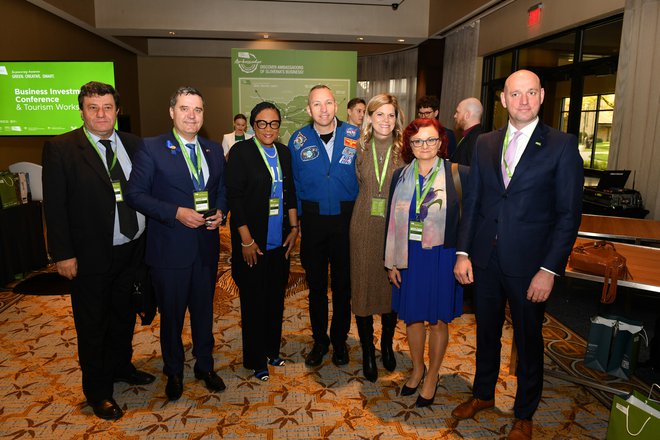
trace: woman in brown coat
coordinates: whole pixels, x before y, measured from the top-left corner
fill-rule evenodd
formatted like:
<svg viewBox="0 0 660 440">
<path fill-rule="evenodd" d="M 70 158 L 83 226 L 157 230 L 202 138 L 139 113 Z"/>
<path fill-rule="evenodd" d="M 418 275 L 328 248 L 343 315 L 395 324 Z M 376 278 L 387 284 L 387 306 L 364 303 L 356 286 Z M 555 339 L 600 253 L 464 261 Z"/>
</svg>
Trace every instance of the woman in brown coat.
<svg viewBox="0 0 660 440">
<path fill-rule="evenodd" d="M 363 353 L 363 373 L 365 378 L 373 382 L 377 380 L 378 372 L 375 357 L 373 315 L 380 314 L 382 327 L 381 340 L 381 356 L 384 367 L 391 372 L 396 368 L 396 361 L 392 347 L 392 342 L 398 316 L 391 309 L 391 289 L 384 266 L 385 213 L 388 205 L 388 190 L 394 170 L 401 166 L 400 151 L 402 146 L 403 116 L 397 100 L 393 95 L 381 94 L 372 98 L 367 105 L 367 109 L 361 132 L 360 143 L 357 150 L 356 170 L 359 186 L 359 193 L 355 204 L 350 227 L 351 269 L 351 299 Z"/>
</svg>

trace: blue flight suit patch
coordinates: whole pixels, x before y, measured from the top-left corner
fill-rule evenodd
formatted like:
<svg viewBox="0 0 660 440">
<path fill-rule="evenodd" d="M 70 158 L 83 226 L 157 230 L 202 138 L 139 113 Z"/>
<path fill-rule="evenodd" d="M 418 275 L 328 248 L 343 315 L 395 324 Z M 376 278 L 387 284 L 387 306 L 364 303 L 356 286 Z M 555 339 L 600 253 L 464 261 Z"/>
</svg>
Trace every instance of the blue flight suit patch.
<svg viewBox="0 0 660 440">
<path fill-rule="evenodd" d="M 309 161 L 316 159 L 319 155 L 319 148 L 316 146 L 309 146 L 305 148 L 304 148 L 300 153 L 301 160 L 304 162 Z"/>
</svg>

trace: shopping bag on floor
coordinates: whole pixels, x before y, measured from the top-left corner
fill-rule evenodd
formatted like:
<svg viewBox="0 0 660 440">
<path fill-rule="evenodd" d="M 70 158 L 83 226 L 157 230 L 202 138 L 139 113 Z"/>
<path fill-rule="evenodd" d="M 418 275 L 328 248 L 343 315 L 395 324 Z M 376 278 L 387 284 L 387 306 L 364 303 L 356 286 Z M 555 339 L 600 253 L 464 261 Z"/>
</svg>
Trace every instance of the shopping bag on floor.
<svg viewBox="0 0 660 440">
<path fill-rule="evenodd" d="M 643 323 L 638 321 L 628 320 L 623 318 L 619 318 L 614 328 L 614 333 L 612 345 L 610 351 L 609 361 L 607 367 L 607 373 L 614 376 L 625 379 L 629 379 L 633 372 L 636 366 L 638 358 L 640 342 L 646 335 L 643 329 Z"/>
<path fill-rule="evenodd" d="M 660 402 L 653 400 L 649 397 L 645 396 L 637 391 L 633 391 L 633 393 L 627 397 L 615 396 L 612 404 L 607 433 L 607 440 L 623 440 L 627 439 L 646 440 L 656 440 L 660 431 Z M 654 384 L 651 390 L 651 394 L 658 385 Z"/>
<path fill-rule="evenodd" d="M 587 347 L 584 360 L 584 366 L 595 370 L 605 372 L 608 366 L 611 345 L 617 320 L 610 317 L 595 316 L 591 318 L 591 324 L 587 343 Z"/>
</svg>

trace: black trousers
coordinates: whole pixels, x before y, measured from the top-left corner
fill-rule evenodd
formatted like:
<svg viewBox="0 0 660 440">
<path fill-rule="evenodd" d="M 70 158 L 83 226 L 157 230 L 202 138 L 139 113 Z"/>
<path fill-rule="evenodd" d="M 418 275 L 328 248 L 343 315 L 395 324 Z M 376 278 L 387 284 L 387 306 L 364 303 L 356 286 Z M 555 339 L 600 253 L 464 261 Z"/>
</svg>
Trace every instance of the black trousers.
<svg viewBox="0 0 660 440">
<path fill-rule="evenodd" d="M 285 249 L 281 247 L 268 251 L 258 258 L 257 264 L 251 267 L 247 266 L 240 257 L 236 261 L 236 256 L 233 257 L 232 266 L 233 277 L 239 289 L 241 312 L 241 318 L 243 350 L 243 364 L 246 369 L 259 370 L 266 368 L 267 364 L 267 358 L 274 359 L 279 356 L 281 341 L 285 291 L 289 273 L 289 260 L 285 259 Z"/>
<path fill-rule="evenodd" d="M 318 214 L 318 204 L 303 201 L 302 237 L 301 246 L 301 262 L 306 272 L 306 277 L 309 288 L 309 311 L 314 342 L 327 346 L 331 343 L 336 347 L 346 342 L 351 320 L 350 297 L 350 266 L 349 233 L 350 223 L 354 202 L 342 202 L 341 214 L 331 216 Z M 328 264 L 330 269 L 333 311 L 329 338 L 327 334 L 328 324 Z"/>
<path fill-rule="evenodd" d="M 132 342 L 136 316 L 131 303 L 131 293 L 137 267 L 141 264 L 144 256 L 144 237 L 137 240 L 113 248 L 112 264 L 109 272 L 100 274 L 80 274 L 71 281 L 71 302 L 78 343 L 78 355 L 82 372 L 83 392 L 88 402 L 95 402 L 113 397 L 113 376 L 131 374 L 135 369 L 131 361 L 133 351 Z"/>
<path fill-rule="evenodd" d="M 160 341 L 164 364 L 163 371 L 166 375 L 183 375 L 185 357 L 182 334 L 186 311 L 189 310 L 193 347 L 192 353 L 196 360 L 194 369 L 202 374 L 213 370 L 214 365 L 213 352 L 214 343 L 213 328 L 213 303 L 217 273 L 217 260 L 212 264 L 205 264 L 198 254 L 191 267 L 173 269 L 152 267 L 151 272 L 153 284 L 161 317 L 160 324 Z"/>
<path fill-rule="evenodd" d="M 517 379 L 517 389 L 514 405 L 515 418 L 531 420 L 540 402 L 543 384 L 543 358 L 544 348 L 542 328 L 546 303 L 534 303 L 526 299 L 527 292 L 532 277 L 510 277 L 503 274 L 500 268 L 496 250 L 494 250 L 487 268 L 474 267 L 474 301 L 477 329 L 476 371 L 473 388 L 473 396 L 485 400 L 493 399 L 500 368 L 501 338 L 505 314 L 505 306 L 508 300 L 510 309 L 519 361 L 516 371 Z"/>
</svg>

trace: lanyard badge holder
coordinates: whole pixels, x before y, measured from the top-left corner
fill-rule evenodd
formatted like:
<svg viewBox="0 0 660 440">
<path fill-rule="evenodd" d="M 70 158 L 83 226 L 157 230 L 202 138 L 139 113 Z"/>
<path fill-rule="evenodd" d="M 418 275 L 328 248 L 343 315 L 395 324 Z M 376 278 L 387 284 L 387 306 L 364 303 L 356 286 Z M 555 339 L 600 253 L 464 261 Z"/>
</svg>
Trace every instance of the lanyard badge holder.
<svg viewBox="0 0 660 440">
<path fill-rule="evenodd" d="M 416 196 L 415 205 L 416 219 L 409 222 L 409 240 L 414 241 L 422 241 L 423 229 L 423 221 L 419 220 L 421 206 L 430 189 L 432 186 L 439 169 L 439 161 L 434 170 L 427 181 L 424 189 L 420 192 L 419 176 L 418 163 L 416 159 L 414 163 L 415 186 Z"/>
<path fill-rule="evenodd" d="M 280 213 L 281 200 L 280 197 L 272 197 L 275 193 L 275 188 L 277 184 L 275 177 L 275 173 L 270 165 L 266 156 L 265 150 L 256 137 L 253 137 L 253 139 L 258 148 L 258 150 L 272 178 L 271 195 L 269 199 L 269 216 L 278 216 Z M 279 159 L 279 155 L 278 157 L 276 147 L 273 146 L 273 149 L 277 158 L 277 175 L 281 177 L 281 167 Z"/>
<path fill-rule="evenodd" d="M 385 179 L 390 158 L 391 150 L 391 144 L 388 148 L 385 161 L 382 170 L 379 170 L 376 150 L 375 145 L 375 140 L 372 139 L 372 151 L 376 180 L 378 184 L 378 197 L 372 197 L 371 202 L 371 216 L 385 217 L 386 205 L 386 198 L 381 197 L 382 189 Z"/>
</svg>

